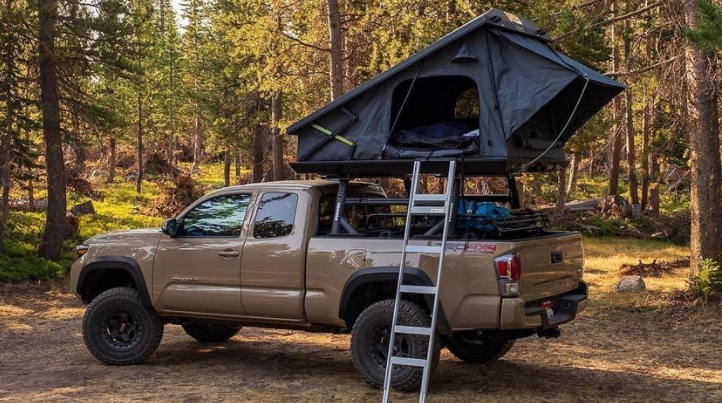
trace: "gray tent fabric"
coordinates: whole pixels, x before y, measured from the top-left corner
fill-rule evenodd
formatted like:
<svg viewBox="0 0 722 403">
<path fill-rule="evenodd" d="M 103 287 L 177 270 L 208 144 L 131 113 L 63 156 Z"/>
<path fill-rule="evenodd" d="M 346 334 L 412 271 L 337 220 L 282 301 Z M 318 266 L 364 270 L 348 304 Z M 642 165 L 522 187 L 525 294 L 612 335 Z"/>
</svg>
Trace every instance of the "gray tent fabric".
<svg viewBox="0 0 722 403">
<path fill-rule="evenodd" d="M 404 61 L 339 98 L 289 127 L 286 132 L 298 136 L 298 162 L 292 165 L 297 172 L 340 173 L 349 168 L 357 172 L 372 166 L 382 167 L 384 162 L 421 158 L 456 157 L 471 163 L 472 171 L 501 170 L 505 172 L 524 169 L 526 163 L 538 161 L 541 167 L 564 163 L 562 145 L 588 120 L 624 89 L 623 85 L 553 50 L 547 43 L 549 39 L 544 31 L 525 19 L 493 9 Z M 466 134 L 457 130 L 462 119 L 465 123 L 472 122 L 469 136 L 473 144 L 450 137 Z M 478 110 L 478 116 L 459 115 L 466 110 Z M 443 137 L 443 127 L 448 128 L 448 139 Z M 371 168 L 376 172 L 384 168 Z"/>
</svg>

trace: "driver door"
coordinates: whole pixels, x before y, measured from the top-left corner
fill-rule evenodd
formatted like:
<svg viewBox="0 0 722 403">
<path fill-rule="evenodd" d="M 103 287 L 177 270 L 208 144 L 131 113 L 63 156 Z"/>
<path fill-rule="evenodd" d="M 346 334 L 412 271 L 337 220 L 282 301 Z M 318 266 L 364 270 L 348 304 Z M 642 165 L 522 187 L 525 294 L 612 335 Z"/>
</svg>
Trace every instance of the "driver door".
<svg viewBox="0 0 722 403">
<path fill-rule="evenodd" d="M 202 201 L 178 218 L 179 228 L 177 237 L 163 236 L 158 245 L 153 273 L 153 285 L 157 293 L 156 305 L 163 313 L 176 313 L 224 316 L 239 316 L 245 314 L 241 301 L 241 259 L 246 237 L 248 209 L 253 196 L 251 192 L 215 196 Z"/>
</svg>

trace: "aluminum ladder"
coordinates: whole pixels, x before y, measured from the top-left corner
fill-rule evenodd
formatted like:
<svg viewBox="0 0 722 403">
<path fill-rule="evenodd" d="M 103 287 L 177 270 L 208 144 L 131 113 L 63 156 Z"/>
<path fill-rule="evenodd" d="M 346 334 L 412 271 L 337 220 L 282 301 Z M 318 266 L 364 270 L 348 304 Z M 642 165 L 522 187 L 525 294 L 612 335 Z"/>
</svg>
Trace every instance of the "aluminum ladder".
<svg viewBox="0 0 722 403">
<path fill-rule="evenodd" d="M 401 256 L 401 261 L 396 291 L 392 323 L 384 382 L 383 403 L 388 403 L 391 384 L 392 365 L 398 365 L 419 367 L 423 368 L 422 381 L 419 398 L 419 403 L 424 403 L 426 398 L 433 357 L 435 330 L 436 329 L 439 306 L 439 288 L 442 272 L 450 223 L 453 216 L 454 202 L 453 193 L 456 170 L 456 160 L 448 161 L 448 174 L 445 194 L 418 194 L 417 189 L 423 161 L 415 161 L 413 171 Z M 423 294 L 433 296 L 433 303 L 431 311 L 431 327 L 422 327 L 402 326 L 398 324 L 399 306 L 402 294 Z M 406 266 L 406 257 L 408 253 L 430 254 L 439 256 L 436 280 L 433 286 L 406 285 L 403 280 Z M 440 246 L 409 245 L 413 216 L 428 216 L 431 215 L 444 215 L 443 231 Z M 393 350 L 395 339 L 398 334 L 415 335 L 422 337 L 428 337 L 429 341 L 426 358 L 413 358 L 393 356 Z M 437 206 L 428 206 L 435 203 Z"/>
</svg>

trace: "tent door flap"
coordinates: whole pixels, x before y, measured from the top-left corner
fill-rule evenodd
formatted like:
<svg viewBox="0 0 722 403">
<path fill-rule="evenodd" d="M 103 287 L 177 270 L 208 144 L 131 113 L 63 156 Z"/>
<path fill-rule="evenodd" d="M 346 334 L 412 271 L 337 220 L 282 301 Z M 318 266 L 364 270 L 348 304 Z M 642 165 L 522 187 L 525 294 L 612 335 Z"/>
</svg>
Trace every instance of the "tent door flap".
<svg viewBox="0 0 722 403">
<path fill-rule="evenodd" d="M 352 159 L 356 148 L 356 144 L 340 135 L 347 128 L 358 120 L 358 116 L 354 114 L 344 107 L 340 107 L 339 109 L 350 118 L 335 130 L 330 130 L 314 123 L 310 125 L 313 128 L 326 135 L 325 139 L 314 146 L 306 153 L 303 155 L 298 157 L 299 161 L 305 160 L 321 148 L 331 141 L 335 139 L 351 147 L 349 155 L 347 159 Z"/>
</svg>

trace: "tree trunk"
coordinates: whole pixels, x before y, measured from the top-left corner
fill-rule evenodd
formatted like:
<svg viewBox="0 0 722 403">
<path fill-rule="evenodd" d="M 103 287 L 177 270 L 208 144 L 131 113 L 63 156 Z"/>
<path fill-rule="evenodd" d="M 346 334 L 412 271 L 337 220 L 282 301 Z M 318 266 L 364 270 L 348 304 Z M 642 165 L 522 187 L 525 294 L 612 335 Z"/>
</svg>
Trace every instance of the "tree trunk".
<svg viewBox="0 0 722 403">
<path fill-rule="evenodd" d="M 9 218 L 9 197 L 12 183 L 10 179 L 10 169 L 8 168 L 6 174 L 3 174 L 3 176 L 7 175 L 3 180 L 2 187 L 2 191 L 0 213 L 0 255 L 4 253 L 5 229 L 7 225 Z"/>
<path fill-rule="evenodd" d="M 192 171 L 195 171 L 199 169 L 201 156 L 201 135 L 200 120 L 198 114 L 200 112 L 196 112 L 196 115 L 194 119 L 194 137 L 193 156 L 193 160 Z"/>
<path fill-rule="evenodd" d="M 285 180 L 284 154 L 283 147 L 283 137 L 282 139 L 279 123 L 282 118 L 282 92 L 277 92 L 272 97 L 271 113 L 272 119 L 272 152 L 273 174 L 273 181 Z"/>
<path fill-rule="evenodd" d="M 200 115 L 200 109 L 198 101 L 198 81 L 197 76 L 194 80 L 194 95 L 195 99 L 194 110 L 194 136 L 193 159 L 192 171 L 195 171 L 199 169 L 201 156 L 202 146 L 201 128 Z M 195 52 L 196 58 L 197 63 L 197 52 Z"/>
<path fill-rule="evenodd" d="M 114 137 L 109 137 L 109 145 L 110 153 L 108 165 L 108 183 L 113 183 L 115 179 L 115 173 L 117 160 L 116 155 L 116 141 Z"/>
<path fill-rule="evenodd" d="M 632 205 L 633 215 L 636 219 L 640 211 L 640 204 L 638 190 L 638 183 L 635 170 L 636 166 L 635 139 L 635 133 L 633 117 L 633 96 L 631 88 L 627 88 L 626 93 L 626 129 L 627 151 L 627 171 L 629 183 L 629 187 L 630 201 Z"/>
<path fill-rule="evenodd" d="M 610 141 L 611 145 L 610 150 L 610 164 L 609 171 L 608 194 L 613 195 L 618 194 L 618 187 L 622 142 L 620 121 L 621 113 L 621 104 L 617 98 L 612 102 L 612 120 L 614 124 L 612 128 Z M 612 24 L 612 44 L 613 52 L 612 57 L 613 71 L 619 71 L 620 59 L 620 54 L 617 42 L 619 33 L 616 24 Z M 613 5 L 612 19 L 618 14 L 618 2 L 614 0 Z"/>
<path fill-rule="evenodd" d="M 46 156 L 48 204 L 46 212 L 46 221 L 43 237 L 38 249 L 39 255 L 47 259 L 58 260 L 62 251 L 65 228 L 66 200 L 66 178 L 62 146 L 63 141 L 60 124 L 60 109 L 54 47 L 56 24 L 58 16 L 57 0 L 38 0 L 39 43 L 39 64 L 41 99 L 42 122 Z"/>
<path fill-rule="evenodd" d="M 263 181 L 264 165 L 263 167 L 264 157 L 264 127 L 261 125 L 257 125 L 254 132 L 254 138 L 252 152 L 252 183 L 259 183 Z"/>
<path fill-rule="evenodd" d="M 11 185 L 11 172 L 10 149 L 10 133 L 8 132 L 2 134 L 0 154 L 0 183 L 0 188 L 3 196 L 0 199 L 0 255 L 4 253 L 5 229 L 7 225 L 9 217 L 9 196 Z M 6 117 L 6 124 L 10 120 L 12 115 L 8 114 Z M 8 128 L 11 126 L 5 126 Z"/>
<path fill-rule="evenodd" d="M 141 93 L 139 92 L 137 96 L 137 111 L 138 115 L 137 138 L 137 163 L 138 167 L 136 179 L 136 191 L 139 195 L 141 192 L 142 182 L 144 174 L 143 165 L 143 131 L 142 118 L 143 120 L 142 111 L 142 102 Z"/>
<path fill-rule="evenodd" d="M 573 193 L 576 189 L 578 173 L 579 169 L 580 161 L 580 157 L 578 153 L 574 153 L 571 157 L 570 166 L 569 165 L 570 176 L 566 186 L 566 193 L 569 194 Z"/>
<path fill-rule="evenodd" d="M 660 191 L 659 186 L 660 168 L 658 160 L 658 156 L 655 154 L 650 154 L 650 194 L 649 198 L 648 211 L 653 215 L 658 217 L 660 210 Z"/>
<path fill-rule="evenodd" d="M 626 89 L 625 105 L 626 109 L 626 131 L 627 153 L 627 170 L 629 185 L 630 200 L 632 207 L 632 217 L 637 218 L 641 212 L 638 190 L 638 182 L 636 174 L 636 161 L 635 138 L 635 134 L 633 108 L 633 94 L 631 86 Z M 629 72 L 631 64 L 631 42 L 629 36 L 626 31 L 629 31 L 629 21 L 625 22 L 624 48 L 626 68 Z"/>
<path fill-rule="evenodd" d="M 235 176 L 237 180 L 240 178 L 241 174 L 241 158 L 240 154 L 236 154 L 234 157 L 235 172 Z"/>
<path fill-rule="evenodd" d="M 690 125 L 689 140 L 691 175 L 691 199 L 690 203 L 691 217 L 691 271 L 693 275 L 698 274 L 702 260 L 709 259 L 722 264 L 722 193 L 719 131 L 718 124 L 718 101 L 716 71 L 716 58 L 714 53 L 698 50 L 687 44 L 686 54 L 686 71 L 689 121 Z M 685 18 L 688 28 L 695 29 L 697 20 L 697 0 L 685 0 Z"/>
<path fill-rule="evenodd" d="M 170 72 L 170 99 L 169 104 L 170 108 L 169 113 L 169 140 L 167 158 L 171 165 L 175 165 L 175 150 L 176 146 L 175 133 L 175 111 L 174 88 L 174 71 L 171 63 Z"/>
<path fill-rule="evenodd" d="M 230 152 L 226 151 L 224 154 L 224 187 L 226 187 L 230 186 L 230 175 L 232 160 Z"/>
<path fill-rule="evenodd" d="M 559 216 L 563 215 L 565 211 L 566 199 L 566 169 L 562 168 L 558 170 L 558 188 L 557 201 L 555 211 L 555 215 Z"/>
<path fill-rule="evenodd" d="M 651 122 L 653 98 L 649 93 L 647 88 L 645 87 L 642 135 L 641 154 L 642 188 L 641 193 L 641 210 L 645 211 L 647 207 L 649 198 L 649 190 L 650 180 L 649 163 L 650 157 L 649 150 L 652 127 Z"/>
<path fill-rule="evenodd" d="M 34 198 L 34 180 L 31 176 L 28 180 L 27 185 L 27 189 L 28 201 L 29 205 L 33 206 L 35 201 Z M 28 175 L 32 175 L 32 174 L 31 170 L 28 170 Z"/>
<path fill-rule="evenodd" d="M 344 93 L 343 84 L 343 68 L 342 45 L 343 43 L 340 17 L 339 0 L 327 0 L 328 12 L 328 19 L 330 46 L 330 64 L 329 73 L 331 93 L 331 100 L 335 99 L 339 97 Z"/>
<path fill-rule="evenodd" d="M 11 185 L 11 147 L 13 140 L 13 123 L 15 112 L 12 101 L 13 93 L 11 81 L 14 75 L 13 68 L 12 52 L 6 52 L 3 64 L 5 68 L 3 74 L 3 80 L 0 80 L 0 89 L 4 97 L 5 115 L 4 127 L 0 129 L 0 187 L 2 195 L 0 198 L 0 255 L 4 253 L 5 230 L 9 216 L 9 193 Z M 11 3 L 7 3 L 8 10 Z"/>
<path fill-rule="evenodd" d="M 447 22 L 453 22 L 454 17 L 456 16 L 457 10 L 456 0 L 448 0 L 447 7 L 446 18 Z"/>
</svg>

